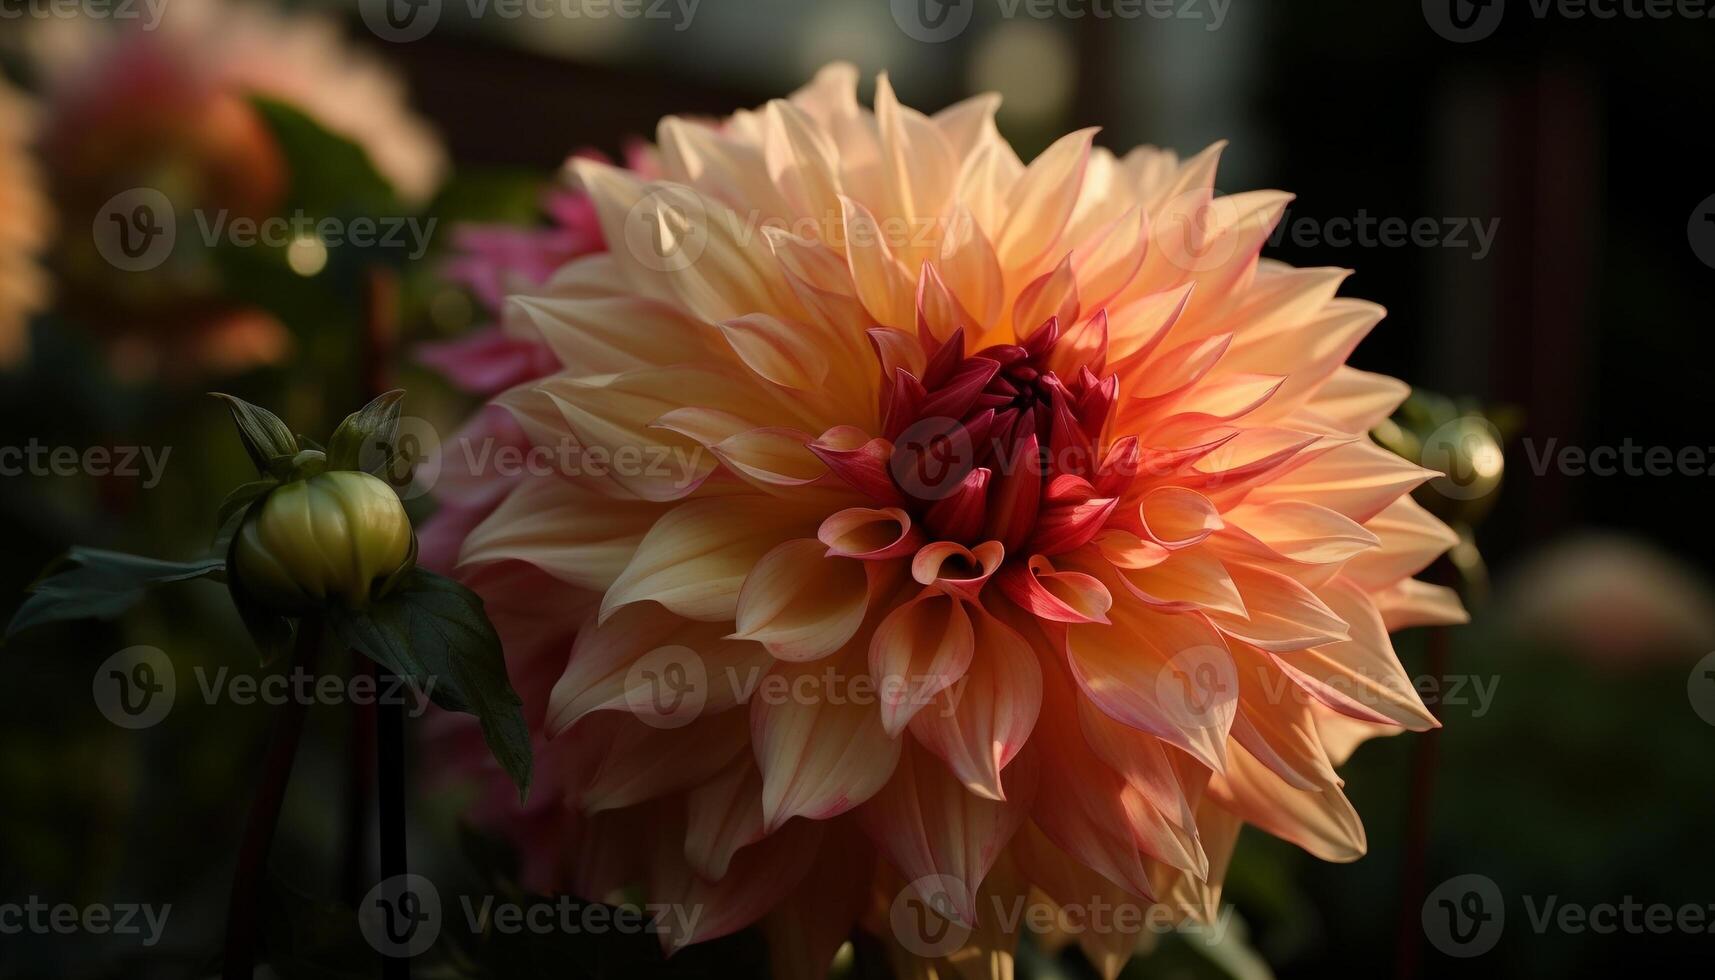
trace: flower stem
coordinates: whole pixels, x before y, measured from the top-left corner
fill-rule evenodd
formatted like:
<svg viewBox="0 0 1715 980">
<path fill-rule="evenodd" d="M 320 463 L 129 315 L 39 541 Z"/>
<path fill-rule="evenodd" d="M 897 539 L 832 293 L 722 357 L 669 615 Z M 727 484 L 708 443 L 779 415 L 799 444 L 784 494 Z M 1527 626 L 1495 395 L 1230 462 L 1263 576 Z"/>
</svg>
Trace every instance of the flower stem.
<svg viewBox="0 0 1715 980">
<path fill-rule="evenodd" d="M 382 881 L 408 874 L 405 819 L 404 707 L 394 699 L 379 699 L 373 710 L 376 757 L 376 794 L 379 823 L 378 842 Z M 362 372 L 369 399 L 387 391 L 398 322 L 399 280 L 396 271 L 378 264 L 370 269 L 366 285 Z M 410 958 L 383 957 L 384 980 L 409 980 Z M 373 667 L 377 680 L 377 690 L 394 690 L 393 674 L 378 664 Z"/>
<path fill-rule="evenodd" d="M 1420 733 L 1412 747 L 1409 790 L 1397 930 L 1396 980 L 1415 980 L 1421 973 L 1424 936 L 1420 912 L 1421 903 L 1425 901 L 1427 857 L 1431 832 L 1431 813 L 1439 748 L 1440 728 Z M 1428 656 L 1427 673 L 1442 683 L 1446 682 L 1451 634 L 1447 626 L 1432 626 L 1427 635 Z M 1441 584 L 1452 584 L 1454 577 L 1445 557 L 1432 566 L 1429 578 Z M 1439 704 L 1429 709 L 1439 717 Z"/>
<path fill-rule="evenodd" d="M 253 976 L 257 950 L 259 911 L 269 854 L 309 707 L 305 698 L 288 698 L 274 716 L 263 767 L 263 777 L 248 813 L 229 900 L 223 972 L 224 980 L 249 980 Z M 299 623 L 291 665 L 313 672 L 321 643 L 321 623 L 314 617 L 307 617 Z"/>
<path fill-rule="evenodd" d="M 379 840 L 381 875 L 384 880 L 407 874 L 404 771 L 404 720 L 402 706 L 397 699 L 378 700 L 375 710 L 378 784 Z M 403 957 L 388 957 L 384 959 L 383 976 L 386 980 L 407 980 L 410 974 L 410 959 Z M 377 666 L 378 690 L 393 689 L 393 675 L 385 668 Z"/>
</svg>

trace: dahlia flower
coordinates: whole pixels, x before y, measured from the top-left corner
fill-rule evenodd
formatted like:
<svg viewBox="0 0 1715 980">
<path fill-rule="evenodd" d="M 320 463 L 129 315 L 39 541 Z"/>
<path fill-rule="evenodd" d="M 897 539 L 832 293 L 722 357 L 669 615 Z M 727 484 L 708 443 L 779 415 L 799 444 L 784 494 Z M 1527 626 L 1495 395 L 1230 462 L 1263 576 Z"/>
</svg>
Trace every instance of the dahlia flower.
<svg viewBox="0 0 1715 980">
<path fill-rule="evenodd" d="M 1214 195 L 1218 145 L 1188 159 L 1148 146 L 1118 158 L 1076 131 L 1024 164 L 994 127 L 995 96 L 978 96 L 929 117 L 901 105 L 883 75 L 871 110 L 858 105 L 854 69 L 835 64 L 790 98 L 712 124 L 668 117 L 658 127 L 659 180 L 583 159 L 570 166 L 593 202 L 608 245 L 508 300 L 505 328 L 551 349 L 559 369 L 498 396 L 534 445 L 563 464 L 550 476 L 505 480 L 501 502 L 462 542 L 463 575 L 489 601 L 540 748 L 536 796 L 522 813 L 491 800 L 482 809 L 519 835 L 533 881 L 599 900 L 627 888 L 701 914 L 662 923 L 667 951 L 760 923 L 781 976 L 819 976 L 853 927 L 876 934 L 908 975 L 1010 974 L 1017 901 L 1135 903 L 1179 920 L 1212 917 L 1240 825 L 1250 823 L 1332 861 L 1359 857 L 1366 839 L 1334 769 L 1365 736 L 1435 726 L 1393 653 L 1390 629 L 1463 619 L 1453 594 L 1410 578 L 1455 540 L 1408 496 L 1431 473 L 1375 446 L 1364 434 L 1406 395 L 1405 385 L 1343 363 L 1384 311 L 1336 294 L 1344 271 L 1291 268 L 1258 256 L 1288 197 L 1275 192 Z M 1140 942 L 1137 927 L 1084 931 L 1078 939 L 1103 974 L 1113 977 Z M 900 908 L 937 918 L 936 944 L 901 929 Z"/>
<path fill-rule="evenodd" d="M 50 220 L 36 165 L 29 154 L 34 137 L 34 109 L 0 78 L 0 366 L 10 366 L 18 361 L 26 349 L 28 317 L 44 303 L 46 286 L 36 255 L 44 245 Z"/>
</svg>

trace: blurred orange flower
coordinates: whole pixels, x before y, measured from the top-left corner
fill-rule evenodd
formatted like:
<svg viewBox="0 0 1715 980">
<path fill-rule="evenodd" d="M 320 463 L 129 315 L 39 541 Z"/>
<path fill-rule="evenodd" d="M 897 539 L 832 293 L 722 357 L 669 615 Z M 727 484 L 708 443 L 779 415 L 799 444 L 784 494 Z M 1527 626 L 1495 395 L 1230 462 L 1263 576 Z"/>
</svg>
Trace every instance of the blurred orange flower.
<svg viewBox="0 0 1715 980">
<path fill-rule="evenodd" d="M 330 131 L 357 143 L 406 201 L 421 202 L 437 188 L 445 169 L 444 153 L 428 127 L 407 108 L 401 82 L 380 64 L 343 42 L 336 24 L 321 17 L 283 14 L 258 5 L 200 0 L 176 0 L 163 8 L 159 26 L 84 18 L 45 20 L 33 26 L 26 44 L 44 84 L 46 109 L 44 145 L 54 196 L 69 226 L 84 229 L 133 214 L 138 189 L 160 193 L 177 211 L 181 226 L 273 216 L 283 204 L 290 176 L 280 148 L 249 99 L 257 94 L 289 103 Z M 132 376 L 232 371 L 280 360 L 290 348 L 290 335 L 272 316 L 227 293 L 210 251 L 182 240 L 146 275 L 122 273 L 92 235 L 66 237 L 56 258 L 68 310 L 108 341 L 115 371 Z"/>
<path fill-rule="evenodd" d="M 51 222 L 39 172 L 30 152 L 35 136 L 35 108 L 0 78 L 0 368 L 18 363 L 28 346 L 28 317 L 43 305 L 48 286 L 37 260 L 46 243 Z"/>
</svg>

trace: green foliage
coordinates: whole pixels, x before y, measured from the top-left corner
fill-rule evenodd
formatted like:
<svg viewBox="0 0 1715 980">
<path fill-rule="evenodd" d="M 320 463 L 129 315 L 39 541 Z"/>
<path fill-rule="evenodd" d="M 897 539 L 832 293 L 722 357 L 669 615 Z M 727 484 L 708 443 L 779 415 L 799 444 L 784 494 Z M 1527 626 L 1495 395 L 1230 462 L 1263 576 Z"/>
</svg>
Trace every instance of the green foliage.
<svg viewBox="0 0 1715 980">
<path fill-rule="evenodd" d="M 31 586 L 30 593 L 7 627 L 7 637 L 37 625 L 85 619 L 111 619 L 130 609 L 151 587 L 206 577 L 224 577 L 225 560 L 213 557 L 189 562 L 173 562 L 96 549 L 73 547 Z"/>
<path fill-rule="evenodd" d="M 531 742 L 519 697 L 509 683 L 499 638 L 484 613 L 482 601 L 475 593 L 453 581 L 421 569 L 413 569 L 393 591 L 361 613 L 330 609 L 331 626 L 343 642 L 408 680 L 444 709 L 476 714 L 489 747 L 520 790 L 521 797 L 527 796 L 531 770 Z"/>
</svg>

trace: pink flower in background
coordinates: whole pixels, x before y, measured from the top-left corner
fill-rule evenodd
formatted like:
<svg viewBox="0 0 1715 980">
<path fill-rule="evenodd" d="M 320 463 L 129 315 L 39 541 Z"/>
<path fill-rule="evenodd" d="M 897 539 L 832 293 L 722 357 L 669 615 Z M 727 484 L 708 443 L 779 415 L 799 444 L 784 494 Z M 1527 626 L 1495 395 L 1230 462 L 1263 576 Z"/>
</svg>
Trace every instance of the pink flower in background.
<svg viewBox="0 0 1715 980">
<path fill-rule="evenodd" d="M 543 228 L 496 224 L 463 224 L 452 230 L 452 255 L 442 265 L 442 277 L 469 290 L 491 317 L 499 318 L 506 294 L 542 285 L 560 267 L 574 258 L 606 249 L 591 202 L 582 192 L 556 188 L 544 195 L 543 210 L 553 223 Z M 445 375 L 454 385 L 473 394 L 491 396 L 516 384 L 554 372 L 559 364 L 537 336 L 511 334 L 497 324 L 488 324 L 464 338 L 419 345 L 416 358 Z"/>
<path fill-rule="evenodd" d="M 557 270 L 575 258 L 604 251 L 607 247 L 593 203 L 584 191 L 558 187 L 542 194 L 542 210 L 549 222 L 545 227 L 466 223 L 452 231 L 451 255 L 441 266 L 444 279 L 468 289 L 491 319 L 501 319 L 507 295 L 544 285 Z M 469 393 L 490 396 L 520 383 L 554 372 L 560 364 L 534 330 L 488 323 L 464 338 L 418 345 L 417 358 Z M 653 175 L 659 170 L 651 148 L 635 143 L 627 147 L 626 166 L 639 175 Z M 609 158 L 595 151 L 584 151 L 575 158 L 605 161 Z"/>
<path fill-rule="evenodd" d="M 543 194 L 542 209 L 549 222 L 545 228 L 502 224 L 463 224 L 452 231 L 452 254 L 442 265 L 442 277 L 469 290 L 491 318 L 502 318 L 506 295 L 544 285 L 558 269 L 575 258 L 605 251 L 606 245 L 592 201 L 581 189 L 553 188 Z M 534 330 L 515 326 L 511 329 L 495 322 L 482 325 L 465 338 L 419 344 L 416 358 L 468 393 L 488 397 L 559 370 L 559 361 Z M 430 568 L 451 569 L 466 536 L 502 499 L 511 483 L 463 452 L 446 455 L 437 488 L 438 511 L 420 534 L 421 558 Z M 527 450 L 531 443 L 508 412 L 492 406 L 480 411 L 453 437 L 453 446 L 485 446 L 489 451 Z M 627 147 L 626 164 L 634 173 L 657 173 L 652 149 L 639 143 Z M 606 161 L 605 155 L 587 150 L 579 157 Z"/>
</svg>

